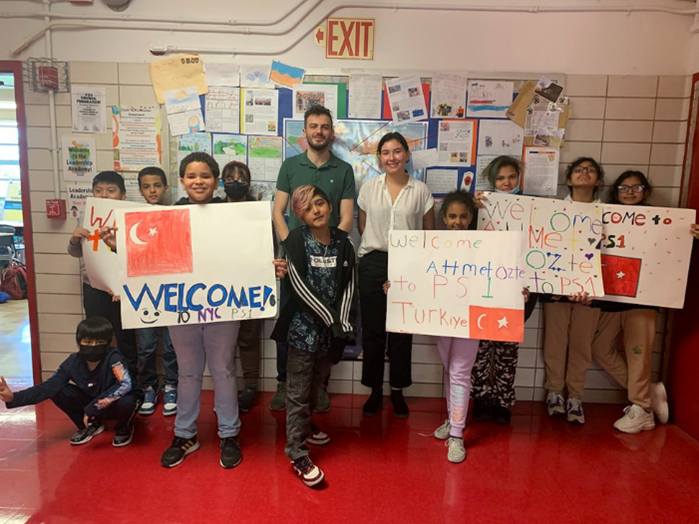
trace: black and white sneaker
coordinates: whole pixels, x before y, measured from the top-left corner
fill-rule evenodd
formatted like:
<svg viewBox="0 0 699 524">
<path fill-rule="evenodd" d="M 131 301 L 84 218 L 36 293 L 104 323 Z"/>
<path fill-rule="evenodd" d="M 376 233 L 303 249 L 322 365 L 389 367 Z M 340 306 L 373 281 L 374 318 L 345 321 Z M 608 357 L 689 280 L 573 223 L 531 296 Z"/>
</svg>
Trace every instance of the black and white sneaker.
<svg viewBox="0 0 699 524">
<path fill-rule="evenodd" d="M 163 454 L 161 458 L 161 465 L 164 467 L 171 468 L 180 464 L 187 455 L 199 449 L 199 444 L 196 436 L 189 439 L 178 437 L 174 438 L 171 445 Z"/>
<path fill-rule="evenodd" d="M 241 448 L 237 436 L 230 437 L 224 438 L 221 441 L 221 449 L 220 464 L 223 468 L 228 469 L 233 468 L 240 464 L 242 460 Z"/>
<path fill-rule="evenodd" d="M 101 422 L 98 421 L 89 423 L 85 428 L 79 430 L 73 434 L 70 440 L 71 445 L 81 445 L 86 443 L 90 441 L 94 436 L 98 435 L 104 431 L 104 426 Z"/>
<path fill-rule="evenodd" d="M 132 442 L 134 431 L 134 427 L 132 426 L 123 430 L 117 431 L 113 439 L 113 447 L 123 447 L 128 445 Z"/>
<path fill-rule="evenodd" d="M 316 466 L 313 463 L 307 455 L 291 462 L 294 469 L 306 486 L 314 487 L 324 480 L 324 473 Z"/>
</svg>

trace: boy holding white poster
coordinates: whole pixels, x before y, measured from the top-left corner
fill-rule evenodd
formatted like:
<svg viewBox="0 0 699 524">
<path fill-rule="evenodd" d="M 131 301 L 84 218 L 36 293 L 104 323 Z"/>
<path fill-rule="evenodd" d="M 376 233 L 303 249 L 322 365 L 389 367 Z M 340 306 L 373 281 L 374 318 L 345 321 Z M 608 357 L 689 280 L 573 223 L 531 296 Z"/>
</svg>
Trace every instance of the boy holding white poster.
<svg viewBox="0 0 699 524">
<path fill-rule="evenodd" d="M 86 317 L 104 317 L 112 324 L 117 345 L 127 361 L 129 370 L 134 378 L 137 374 L 137 359 L 136 334 L 135 330 L 126 330 L 122 329 L 120 305 L 108 292 L 92 287 L 83 260 L 83 246 L 86 241 L 99 243 L 99 237 L 96 231 L 79 226 L 74 232 L 68 244 L 67 250 L 72 257 L 81 258 L 80 263 L 83 291 L 83 303 Z M 116 200 L 125 200 L 126 190 L 123 177 L 114 171 L 103 171 L 96 175 L 92 182 L 92 197 Z M 103 226 L 102 222 L 95 224 L 99 227 Z"/>
<path fill-rule="evenodd" d="M 165 372 L 163 391 L 163 416 L 172 416 L 176 414 L 177 402 L 178 366 L 168 327 L 146 327 L 138 329 L 139 374 L 140 383 L 144 391 L 144 400 L 139 411 L 139 415 L 153 415 L 158 399 L 159 387 L 156 366 L 156 353 L 161 335 L 163 348 L 162 359 Z M 165 172 L 161 168 L 153 166 L 142 169 L 138 175 L 139 192 L 150 205 L 164 205 L 170 189 Z"/>
<path fill-rule="evenodd" d="M 239 329 L 239 321 L 223 321 L 203 324 L 185 324 L 169 327 L 179 367 L 178 406 L 175 422 L 175 436 L 170 447 L 162 454 L 161 465 L 170 468 L 179 465 L 186 456 L 199 448 L 196 423 L 199 413 L 204 370 L 207 363 L 214 385 L 215 408 L 218 420 L 218 434 L 221 440 L 220 465 L 225 469 L 236 467 L 242 460 L 238 435 L 240 428 L 235 367 L 234 349 Z M 219 166 L 211 156 L 205 153 L 191 153 L 182 160 L 179 171 L 181 184 L 187 195 L 178 201 L 175 205 L 205 205 L 211 203 L 224 203 L 222 199 L 213 196 L 219 181 Z M 283 277 L 286 272 L 284 261 L 275 261 L 278 276 Z"/>
<path fill-rule="evenodd" d="M 329 226 L 330 215 L 333 211 L 327 194 L 315 185 L 302 185 L 294 191 L 291 201 L 291 209 L 305 225 L 291 231 L 283 242 L 289 269 L 289 277 L 285 283 L 291 297 L 281 312 L 272 336 L 278 343 L 288 343 L 286 403 L 287 441 L 285 451 L 294 469 L 306 486 L 313 487 L 324 481 L 324 474 L 310 459 L 308 445 L 326 445 L 330 440 L 329 436 L 312 423 L 311 416 L 318 401 L 318 393 L 333 364 L 340 362 L 346 343 L 354 338 L 353 328 L 349 321 L 355 278 L 355 256 L 354 249 L 347 233 L 339 228 Z"/>
</svg>

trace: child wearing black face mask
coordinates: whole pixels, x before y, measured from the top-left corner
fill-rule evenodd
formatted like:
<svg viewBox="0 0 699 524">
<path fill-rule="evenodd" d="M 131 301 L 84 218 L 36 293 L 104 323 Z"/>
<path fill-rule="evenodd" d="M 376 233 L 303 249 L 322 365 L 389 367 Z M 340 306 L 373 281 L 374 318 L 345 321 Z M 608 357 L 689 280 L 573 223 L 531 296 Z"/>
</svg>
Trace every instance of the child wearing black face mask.
<svg viewBox="0 0 699 524">
<path fill-rule="evenodd" d="M 258 384 L 261 353 L 261 335 L 263 323 L 263 319 L 241 320 L 238 338 L 238 346 L 244 378 L 245 386 L 239 398 L 239 408 L 244 414 L 251 409 L 258 397 Z M 251 174 L 247 165 L 241 162 L 231 161 L 223 168 L 221 176 L 224 184 L 224 189 L 227 196 L 227 202 L 237 202 L 256 201 L 249 193 L 251 182 Z"/>
<path fill-rule="evenodd" d="M 113 446 L 120 447 L 130 444 L 133 437 L 133 419 L 142 401 L 142 393 L 132 382 L 125 359 L 118 349 L 109 347 L 114 332 L 111 323 L 102 317 L 92 317 L 80 322 L 77 328 L 76 339 L 79 351 L 69 356 L 60 366 L 51 378 L 36 386 L 14 393 L 9 388 L 4 378 L 0 376 L 0 398 L 9 409 L 37 404 L 50 398 L 76 425 L 79 429 L 70 439 L 72 445 L 85 444 L 104 430 L 103 420 L 117 420 Z"/>
</svg>

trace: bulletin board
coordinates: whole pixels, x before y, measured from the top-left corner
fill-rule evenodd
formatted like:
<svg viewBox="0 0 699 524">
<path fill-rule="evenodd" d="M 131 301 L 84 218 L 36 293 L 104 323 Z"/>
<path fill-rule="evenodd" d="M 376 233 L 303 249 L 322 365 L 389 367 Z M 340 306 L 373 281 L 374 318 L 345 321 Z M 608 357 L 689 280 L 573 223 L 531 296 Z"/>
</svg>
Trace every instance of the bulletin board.
<svg viewBox="0 0 699 524">
<path fill-rule="evenodd" d="M 451 113 L 463 118 L 438 118 L 430 116 L 433 97 L 432 81 L 438 74 L 420 73 L 419 77 L 428 117 L 407 123 L 394 123 L 386 85 L 395 77 L 383 75 L 380 119 L 348 118 L 348 106 L 352 92 L 351 77 L 347 75 L 317 74 L 307 71 L 303 79 L 304 84 L 337 86 L 337 102 L 332 104 L 336 138 L 331 149 L 333 153 L 353 166 L 358 190 L 365 181 L 380 173 L 376 156 L 376 147 L 381 136 L 394 130 L 405 135 L 412 152 L 451 147 L 441 136 L 458 135 L 459 127 L 471 126 L 472 151 L 450 154 L 454 161 L 424 168 L 411 160 L 407 167 L 411 175 L 428 183 L 437 202 L 449 191 L 461 188 L 473 192 L 478 189 L 488 189 L 478 175 L 493 158 L 504 153 L 522 160 L 525 147 L 521 136 L 513 136 L 512 129 L 518 127 L 504 115 L 504 110 L 518 95 L 524 86 L 544 76 L 559 84 L 565 84 L 565 75 L 551 73 L 524 75 L 520 74 L 462 73 L 470 82 L 481 81 L 484 85 L 474 102 L 483 102 L 489 93 L 486 88 L 493 84 L 511 85 L 511 92 L 503 102 L 503 93 L 495 103 L 471 104 L 468 87 L 461 106 Z M 278 108 L 275 134 L 197 132 L 199 145 L 192 146 L 192 136 L 172 137 L 165 125 L 163 132 L 169 145 L 169 171 L 176 181 L 180 160 L 194 149 L 211 153 L 222 168 L 228 161 L 237 160 L 250 166 L 252 177 L 252 194 L 259 200 L 272 200 L 276 190 L 276 174 L 283 160 L 302 153 L 306 146 L 302 137 L 303 121 L 298 117 L 306 107 L 295 107 L 293 89 L 275 86 Z M 199 95 L 202 116 L 207 120 L 207 107 L 205 95 Z M 396 72 L 396 76 L 407 77 L 410 72 Z M 222 183 L 217 195 L 224 197 Z"/>
</svg>

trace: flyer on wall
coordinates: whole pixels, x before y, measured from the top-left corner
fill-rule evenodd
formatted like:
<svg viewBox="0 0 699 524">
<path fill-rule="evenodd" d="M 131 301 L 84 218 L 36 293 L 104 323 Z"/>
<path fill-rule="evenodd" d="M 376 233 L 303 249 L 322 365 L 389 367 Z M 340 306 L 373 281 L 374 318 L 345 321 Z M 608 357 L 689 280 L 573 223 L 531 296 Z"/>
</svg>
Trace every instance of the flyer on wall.
<svg viewBox="0 0 699 524">
<path fill-rule="evenodd" d="M 524 154 L 524 165 L 523 192 L 528 195 L 556 195 L 557 191 L 559 158 L 560 151 L 556 148 L 526 147 Z"/>
<path fill-rule="evenodd" d="M 306 111 L 311 107 L 317 105 L 323 106 L 329 110 L 336 121 L 338 118 L 338 85 L 307 84 L 297 84 L 293 86 L 293 119 L 303 119 Z"/>
<path fill-rule="evenodd" d="M 382 75 L 351 74 L 349 82 L 349 98 L 348 117 L 354 119 L 381 119 L 381 108 L 383 79 Z"/>
<path fill-rule="evenodd" d="M 114 161 L 114 171 L 139 171 L 145 167 L 162 165 L 162 146 L 161 142 L 162 124 L 160 108 L 156 106 L 112 106 Z"/>
<path fill-rule="evenodd" d="M 67 185 L 68 201 L 68 213 L 71 218 L 80 219 L 84 211 L 87 198 L 92 197 L 92 185 L 90 184 Z"/>
<path fill-rule="evenodd" d="M 242 99 L 241 110 L 241 133 L 272 136 L 277 136 L 278 132 L 278 91 L 275 89 L 243 89 L 241 95 Z"/>
<path fill-rule="evenodd" d="M 438 149 L 440 166 L 471 166 L 475 160 L 476 130 L 476 120 L 455 121 L 449 120 L 439 121 Z"/>
<path fill-rule="evenodd" d="M 423 94 L 421 79 L 417 74 L 412 76 L 406 77 L 386 81 L 389 102 L 391 107 L 394 123 L 406 123 L 427 119 L 427 111 Z"/>
<path fill-rule="evenodd" d="M 106 133 L 106 90 L 104 87 L 88 86 L 80 86 L 72 85 L 71 90 L 72 112 L 72 129 L 74 132 L 95 133 Z"/>
<path fill-rule="evenodd" d="M 94 138 L 81 136 L 69 136 L 63 135 L 62 140 L 63 176 L 65 181 L 91 182 L 96 173 L 96 143 Z"/>
</svg>

